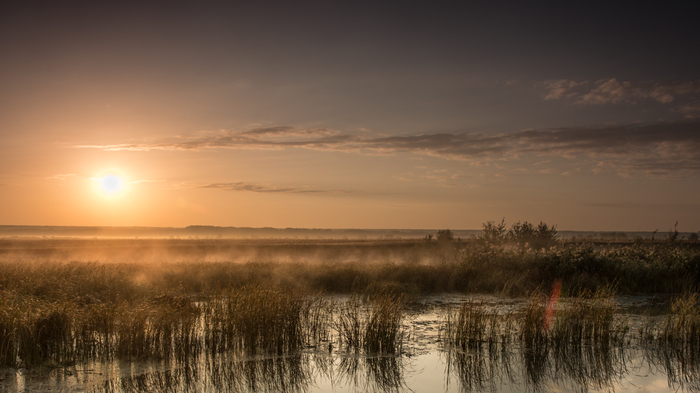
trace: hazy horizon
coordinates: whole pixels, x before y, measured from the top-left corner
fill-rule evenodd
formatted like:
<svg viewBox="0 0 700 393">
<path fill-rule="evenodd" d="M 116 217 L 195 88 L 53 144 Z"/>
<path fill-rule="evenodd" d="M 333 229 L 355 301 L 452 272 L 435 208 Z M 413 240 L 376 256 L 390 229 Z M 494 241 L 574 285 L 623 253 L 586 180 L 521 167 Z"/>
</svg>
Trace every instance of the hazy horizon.
<svg viewBox="0 0 700 393">
<path fill-rule="evenodd" d="M 672 3 L 629 7 L 610 4 L 530 4 L 512 1 L 481 4 L 386 2 L 273 2 L 247 4 L 200 2 L 196 4 L 121 2 L 117 4 L 36 2 L 7 5 L 0 14 L 0 213 L 0 225 L 184 227 L 192 224 L 239 227 L 370 229 L 479 228 L 485 221 L 541 222 L 574 231 L 668 231 L 677 222 L 679 232 L 700 231 L 700 27 L 691 8 Z"/>
<path fill-rule="evenodd" d="M 324 241 L 328 240 L 339 241 L 383 241 L 424 240 L 431 235 L 434 242 L 439 231 L 449 229 L 456 240 L 469 240 L 478 238 L 483 233 L 481 229 L 447 228 L 417 228 L 413 229 L 389 228 L 295 228 L 208 226 L 197 225 L 182 227 L 80 226 L 42 226 L 0 225 L 0 239 L 24 238 L 29 239 L 139 239 L 143 240 L 154 239 L 234 240 L 273 241 Z M 557 228 L 560 241 L 569 241 L 577 239 L 584 241 L 633 241 L 640 238 L 649 240 L 653 238 L 659 241 L 669 239 L 674 229 L 647 231 L 586 231 Z M 680 231 L 677 236 L 682 241 L 690 239 L 693 234 L 698 235 L 700 232 L 686 232 Z"/>
</svg>

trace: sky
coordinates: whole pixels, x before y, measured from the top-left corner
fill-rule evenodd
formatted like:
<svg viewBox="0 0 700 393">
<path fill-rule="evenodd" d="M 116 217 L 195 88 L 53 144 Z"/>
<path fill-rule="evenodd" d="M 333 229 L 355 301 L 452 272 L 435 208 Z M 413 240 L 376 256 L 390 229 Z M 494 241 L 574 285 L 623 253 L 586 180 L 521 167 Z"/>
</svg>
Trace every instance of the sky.
<svg viewBox="0 0 700 393">
<path fill-rule="evenodd" d="M 487 2 L 220 2 L 113 2 L 18 2 L 0 7 L 0 225 L 188 226 L 207 225 L 249 227 L 479 229 L 485 221 L 543 221 L 564 230 L 625 231 L 667 231 L 678 221 L 679 231 L 700 231 L 700 27 L 697 10 L 671 2 L 625 7 L 605 3 Z"/>
</svg>

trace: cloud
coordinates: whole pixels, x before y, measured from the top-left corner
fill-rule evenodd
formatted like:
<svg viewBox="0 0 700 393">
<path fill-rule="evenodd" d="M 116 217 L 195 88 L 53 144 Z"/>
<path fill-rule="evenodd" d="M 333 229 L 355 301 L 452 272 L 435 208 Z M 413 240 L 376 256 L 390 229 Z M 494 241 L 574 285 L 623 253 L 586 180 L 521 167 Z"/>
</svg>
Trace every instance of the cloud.
<svg viewBox="0 0 700 393">
<path fill-rule="evenodd" d="M 259 149 L 280 150 L 289 147 L 304 147 L 320 149 L 335 146 L 344 141 L 349 141 L 352 137 L 341 135 L 339 131 L 319 128 L 299 128 L 284 126 L 279 127 L 259 128 L 244 132 L 235 132 L 225 131 L 194 137 L 180 136 L 171 140 L 152 143 L 132 143 L 108 145 L 76 145 L 75 148 L 95 148 L 110 151 L 141 151 L 164 150 L 192 150 L 196 151 L 215 148 Z"/>
<path fill-rule="evenodd" d="M 697 117 L 697 115 L 700 111 L 700 102 L 693 102 L 682 106 L 679 110 L 681 112 L 685 114 L 687 119 L 692 119 Z"/>
<path fill-rule="evenodd" d="M 70 177 L 77 176 L 77 174 L 57 174 L 55 175 L 46 177 L 47 179 L 51 179 L 64 180 Z"/>
<path fill-rule="evenodd" d="M 183 187 L 187 188 L 210 189 L 226 191 L 246 191 L 260 193 L 293 193 L 297 194 L 308 193 L 345 194 L 351 193 L 351 191 L 339 189 L 315 189 L 288 187 L 284 187 L 269 185 L 253 184 L 242 182 L 230 182 L 226 183 L 193 184 L 184 184 Z"/>
<path fill-rule="evenodd" d="M 579 93 L 575 90 L 579 87 L 589 84 L 587 81 L 579 82 L 563 79 L 561 80 L 551 80 L 543 82 L 547 93 L 544 98 L 545 100 L 567 98 L 571 97 Z"/>
<path fill-rule="evenodd" d="M 278 138 L 303 137 L 310 138 L 330 137 L 339 134 L 340 131 L 323 128 L 298 128 L 287 126 L 279 126 L 275 127 L 258 128 L 239 134 L 242 135 L 257 137 Z"/>
<path fill-rule="evenodd" d="M 687 96 L 700 93 L 700 81 L 670 82 L 647 81 L 643 82 L 620 81 L 614 77 L 610 79 L 602 79 L 594 82 L 584 81 L 580 82 L 566 79 L 544 81 L 543 85 L 546 91 L 544 96 L 544 100 L 561 99 L 573 99 L 577 104 L 590 105 L 614 104 L 627 103 L 634 104 L 641 100 L 652 100 L 665 104 L 671 103 L 678 96 Z"/>
<path fill-rule="evenodd" d="M 408 136 L 373 137 L 369 136 L 347 135 L 335 131 L 314 133 L 303 129 L 285 128 L 281 132 L 289 138 L 281 141 L 261 139 L 256 134 L 227 132 L 195 138 L 182 138 L 178 141 L 136 144 L 77 146 L 83 148 L 97 148 L 107 150 L 136 150 L 141 151 L 160 150 L 253 149 L 276 149 L 299 148 L 328 151 L 351 152 L 362 154 L 392 154 L 407 153 L 468 162 L 473 165 L 483 166 L 498 162 L 501 166 L 505 163 L 530 157 L 540 162 L 556 157 L 574 160 L 578 164 L 592 164 L 597 171 L 612 170 L 625 175 L 640 172 L 650 176 L 683 176 L 700 171 L 700 120 L 640 125 L 620 125 L 597 127 L 578 127 L 536 130 L 526 130 L 510 134 L 491 135 L 478 133 L 451 134 L 443 133 Z M 240 188 L 242 183 L 225 183 L 234 188 Z M 274 189 L 256 192 L 281 192 Z M 290 135 L 312 135 L 316 136 L 294 137 Z"/>
</svg>

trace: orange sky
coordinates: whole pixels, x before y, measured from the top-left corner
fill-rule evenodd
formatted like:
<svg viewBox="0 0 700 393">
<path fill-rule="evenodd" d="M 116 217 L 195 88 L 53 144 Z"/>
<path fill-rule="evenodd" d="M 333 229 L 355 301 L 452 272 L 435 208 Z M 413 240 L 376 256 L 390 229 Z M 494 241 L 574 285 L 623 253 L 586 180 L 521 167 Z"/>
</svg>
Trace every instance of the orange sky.
<svg viewBox="0 0 700 393">
<path fill-rule="evenodd" d="M 478 229 L 484 221 L 542 221 L 570 230 L 668 230 L 677 220 L 681 231 L 700 231 L 700 65 L 694 21 L 683 19 L 656 21 L 665 11 L 650 9 L 617 27 L 618 19 L 586 11 L 519 9 L 503 14 L 495 7 L 457 8 L 440 4 L 427 13 L 421 6 L 353 8 L 338 5 L 212 6 L 157 7 L 126 4 L 113 7 L 93 5 L 73 9 L 52 5 L 9 9 L 0 19 L 0 185 L 0 225 L 221 226 L 347 228 L 433 228 Z M 121 176 L 125 187 L 113 196 L 100 189 L 98 179 L 108 173 Z"/>
</svg>

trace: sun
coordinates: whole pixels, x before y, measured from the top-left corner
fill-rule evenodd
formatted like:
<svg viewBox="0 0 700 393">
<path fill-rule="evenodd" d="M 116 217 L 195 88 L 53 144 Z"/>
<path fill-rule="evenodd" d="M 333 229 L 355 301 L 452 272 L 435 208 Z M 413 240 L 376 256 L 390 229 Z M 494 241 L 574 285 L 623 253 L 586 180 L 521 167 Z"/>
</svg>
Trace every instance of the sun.
<svg viewBox="0 0 700 393">
<path fill-rule="evenodd" d="M 112 194 L 117 193 L 123 189 L 124 183 L 122 178 L 116 175 L 108 175 L 100 178 L 100 185 L 103 191 L 107 193 Z"/>
<path fill-rule="evenodd" d="M 106 197 L 116 197 L 124 194 L 128 189 L 129 183 L 124 175 L 111 171 L 102 174 L 98 177 L 90 178 L 94 183 L 95 187 L 100 194 Z"/>
</svg>

